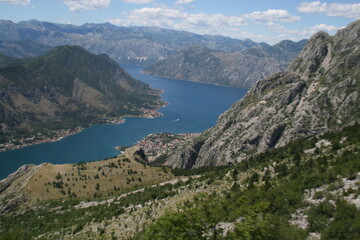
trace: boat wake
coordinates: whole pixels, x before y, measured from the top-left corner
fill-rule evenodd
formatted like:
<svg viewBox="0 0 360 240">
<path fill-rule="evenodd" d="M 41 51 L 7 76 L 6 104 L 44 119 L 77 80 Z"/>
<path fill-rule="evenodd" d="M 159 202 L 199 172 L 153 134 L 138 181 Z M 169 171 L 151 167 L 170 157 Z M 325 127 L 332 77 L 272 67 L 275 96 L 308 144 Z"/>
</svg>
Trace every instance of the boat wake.
<svg viewBox="0 0 360 240">
<path fill-rule="evenodd" d="M 170 122 L 170 123 L 180 121 L 180 119 L 176 119 L 171 121 Z"/>
</svg>

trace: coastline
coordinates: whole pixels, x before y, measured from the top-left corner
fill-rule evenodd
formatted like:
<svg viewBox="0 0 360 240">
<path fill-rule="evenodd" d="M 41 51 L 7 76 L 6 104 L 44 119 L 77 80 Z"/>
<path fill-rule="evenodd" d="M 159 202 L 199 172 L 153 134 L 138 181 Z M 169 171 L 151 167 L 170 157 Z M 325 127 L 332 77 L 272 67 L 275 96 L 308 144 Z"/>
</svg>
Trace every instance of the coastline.
<svg viewBox="0 0 360 240">
<path fill-rule="evenodd" d="M 40 133 L 31 137 L 15 140 L 21 144 L 19 144 L 12 141 L 6 143 L 0 144 L 0 152 L 10 151 L 20 149 L 26 147 L 43 143 L 54 142 L 60 141 L 65 138 L 69 136 L 77 134 L 88 127 L 78 127 L 77 128 L 57 130 L 58 131 L 50 131 L 52 136 L 48 137 Z M 156 110 L 158 110 L 168 105 L 169 104 L 164 101 L 153 109 L 148 109 L 142 108 L 138 110 L 142 112 L 140 115 L 126 115 L 115 117 L 105 119 L 103 123 L 98 124 L 122 124 L 126 122 L 125 118 L 131 117 L 152 118 L 163 116 L 164 115 Z M 89 124 L 89 128 L 92 124 Z"/>
<path fill-rule="evenodd" d="M 180 78 L 175 78 L 167 76 L 163 76 L 155 74 L 152 73 L 144 70 L 143 69 L 140 73 L 152 76 L 164 78 L 174 80 L 190 82 L 204 84 L 212 85 L 222 87 L 236 88 L 245 89 L 249 90 L 251 87 L 237 86 L 228 85 L 219 83 L 214 83 L 204 82 L 192 80 Z"/>
<path fill-rule="evenodd" d="M 76 127 L 78 128 L 70 129 L 64 129 L 53 132 L 54 136 L 50 137 L 46 137 L 41 139 L 37 139 L 36 141 L 31 141 L 38 137 L 42 138 L 40 137 L 44 136 L 40 133 L 36 136 L 18 140 L 18 141 L 25 142 L 27 143 L 15 144 L 11 142 L 0 144 L 0 152 L 15 150 L 26 147 L 43 143 L 52 142 L 56 142 L 61 140 L 69 136 L 79 133 L 86 128 L 80 127 Z"/>
</svg>

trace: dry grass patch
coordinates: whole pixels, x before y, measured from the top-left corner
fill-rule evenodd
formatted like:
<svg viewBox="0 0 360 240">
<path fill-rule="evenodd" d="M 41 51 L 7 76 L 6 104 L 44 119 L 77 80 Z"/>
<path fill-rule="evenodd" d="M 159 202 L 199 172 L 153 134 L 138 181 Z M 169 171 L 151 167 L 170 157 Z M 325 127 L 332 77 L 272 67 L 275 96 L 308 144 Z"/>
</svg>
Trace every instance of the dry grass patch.
<svg viewBox="0 0 360 240">
<path fill-rule="evenodd" d="M 27 186 L 27 190 L 31 200 L 36 201 L 52 199 L 67 198 L 90 199 L 100 197 L 108 197 L 115 196 L 121 193 L 126 192 L 130 189 L 139 188 L 155 184 L 172 179 L 173 177 L 170 170 L 162 167 L 151 167 L 134 160 L 127 155 L 101 161 L 93 162 L 86 162 L 74 164 L 64 164 L 60 165 L 46 164 L 31 178 Z"/>
</svg>

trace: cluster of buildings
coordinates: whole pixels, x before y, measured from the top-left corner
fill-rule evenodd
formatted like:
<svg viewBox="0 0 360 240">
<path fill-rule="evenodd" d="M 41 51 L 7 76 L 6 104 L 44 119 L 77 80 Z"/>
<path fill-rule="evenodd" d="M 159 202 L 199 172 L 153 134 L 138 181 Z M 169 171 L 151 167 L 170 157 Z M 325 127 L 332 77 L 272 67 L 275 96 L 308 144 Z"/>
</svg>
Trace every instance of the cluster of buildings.
<svg viewBox="0 0 360 240">
<path fill-rule="evenodd" d="M 142 149 L 150 162 L 155 160 L 158 157 L 163 154 L 167 154 L 168 151 L 175 149 L 186 142 L 190 142 L 193 138 L 199 135 L 198 133 L 179 134 L 165 133 L 161 133 L 157 134 L 151 134 L 141 140 L 137 142 L 136 146 Z"/>
<path fill-rule="evenodd" d="M 141 117 L 146 118 L 154 118 L 162 116 L 163 114 L 157 111 L 157 108 L 156 110 L 144 109 L 146 108 L 141 108 L 140 111 L 142 112 Z"/>
</svg>

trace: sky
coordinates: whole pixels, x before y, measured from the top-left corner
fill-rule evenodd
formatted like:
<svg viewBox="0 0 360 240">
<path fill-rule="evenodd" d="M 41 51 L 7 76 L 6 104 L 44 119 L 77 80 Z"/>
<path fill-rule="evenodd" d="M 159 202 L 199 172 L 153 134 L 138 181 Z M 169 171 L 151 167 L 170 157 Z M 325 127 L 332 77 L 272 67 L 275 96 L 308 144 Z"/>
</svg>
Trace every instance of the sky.
<svg viewBox="0 0 360 240">
<path fill-rule="evenodd" d="M 266 42 L 270 44 L 274 44 L 282 40 L 288 39 L 296 41 L 307 38 L 316 32 L 321 30 L 333 34 L 339 29 L 360 18 L 360 1 L 348 0 L 322 1 L 280 0 L 0 0 L 0 18 L 14 22 L 25 21 L 33 19 L 57 23 L 81 25 L 85 23 L 103 23 L 108 22 L 120 26 L 155 26 L 168 29 L 183 30 L 200 34 L 221 35 L 239 39 L 250 39 L 256 42 Z"/>
</svg>

